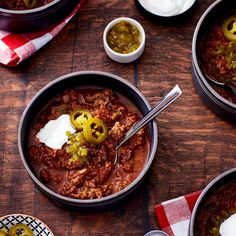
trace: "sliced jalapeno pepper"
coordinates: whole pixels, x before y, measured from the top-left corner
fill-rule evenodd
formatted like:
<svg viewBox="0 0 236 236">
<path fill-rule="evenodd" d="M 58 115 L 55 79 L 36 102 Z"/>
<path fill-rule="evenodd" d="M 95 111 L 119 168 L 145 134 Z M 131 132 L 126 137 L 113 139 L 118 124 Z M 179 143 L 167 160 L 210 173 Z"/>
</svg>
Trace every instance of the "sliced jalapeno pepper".
<svg viewBox="0 0 236 236">
<path fill-rule="evenodd" d="M 92 118 L 92 114 L 88 111 L 82 109 L 78 109 L 74 111 L 70 114 L 70 120 L 73 126 L 78 130 L 83 130 L 84 123 L 90 118 Z"/>
<path fill-rule="evenodd" d="M 6 232 L 2 230 L 0 230 L 0 236 L 8 236 L 10 235 Z"/>
<path fill-rule="evenodd" d="M 106 139 L 108 133 L 108 129 L 106 125 L 101 119 L 95 117 L 93 118 L 89 118 L 84 124 L 83 133 L 86 140 L 87 141 L 91 143 L 97 144 L 100 143 Z"/>
<path fill-rule="evenodd" d="M 236 41 L 236 15 L 232 16 L 228 18 L 224 21 L 222 26 L 223 32 L 226 38 L 231 41 Z"/>
<path fill-rule="evenodd" d="M 17 224 L 13 226 L 12 226 L 9 231 L 9 236 L 34 236 L 34 234 L 32 230 L 27 226 L 24 224 Z"/>
<path fill-rule="evenodd" d="M 28 8 L 32 8 L 36 5 L 37 1 L 38 0 L 23 0 L 25 4 L 26 7 Z"/>
</svg>

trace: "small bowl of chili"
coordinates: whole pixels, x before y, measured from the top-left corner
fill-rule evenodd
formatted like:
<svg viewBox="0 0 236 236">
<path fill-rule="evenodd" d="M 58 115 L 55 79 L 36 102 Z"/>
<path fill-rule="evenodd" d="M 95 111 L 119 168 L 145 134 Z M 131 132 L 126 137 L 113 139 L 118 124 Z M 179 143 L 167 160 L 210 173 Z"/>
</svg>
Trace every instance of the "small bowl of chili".
<svg viewBox="0 0 236 236">
<path fill-rule="evenodd" d="M 194 207 L 191 218 L 190 223 L 189 232 L 189 236 L 219 236 L 236 235 L 236 176 L 236 167 L 221 174 L 212 180 L 205 188 L 199 197 Z"/>
<path fill-rule="evenodd" d="M 140 57 L 144 50 L 145 44 L 145 33 L 143 28 L 140 23 L 133 19 L 126 17 L 122 17 L 115 19 L 108 24 L 105 29 L 103 34 L 103 38 L 104 48 L 108 56 L 113 60 L 120 63 L 129 63 L 136 60 Z"/>
</svg>

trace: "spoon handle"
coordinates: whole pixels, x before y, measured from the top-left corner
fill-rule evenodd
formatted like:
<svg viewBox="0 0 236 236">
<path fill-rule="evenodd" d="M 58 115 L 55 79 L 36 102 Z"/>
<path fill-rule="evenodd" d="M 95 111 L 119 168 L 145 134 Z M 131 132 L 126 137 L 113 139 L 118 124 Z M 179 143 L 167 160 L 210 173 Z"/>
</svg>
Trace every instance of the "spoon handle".
<svg viewBox="0 0 236 236">
<path fill-rule="evenodd" d="M 117 147 L 118 148 L 129 139 L 136 133 L 145 125 L 157 115 L 160 113 L 174 101 L 183 93 L 177 84 L 173 89 L 158 102 L 156 106 L 151 109 L 141 120 L 134 124 L 131 128 L 126 134 L 124 138 L 119 144 Z"/>
</svg>

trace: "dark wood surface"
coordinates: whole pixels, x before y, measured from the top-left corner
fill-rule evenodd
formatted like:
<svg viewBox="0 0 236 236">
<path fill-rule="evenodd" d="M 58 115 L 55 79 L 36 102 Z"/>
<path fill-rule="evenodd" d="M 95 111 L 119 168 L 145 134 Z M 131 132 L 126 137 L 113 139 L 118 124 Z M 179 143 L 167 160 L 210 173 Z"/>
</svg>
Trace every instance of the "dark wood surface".
<svg viewBox="0 0 236 236">
<path fill-rule="evenodd" d="M 163 22 L 157 19 L 153 20 L 143 15 L 137 8 L 134 1 L 116 0 L 112 1 L 98 0 L 94 1 L 88 0 L 79 12 L 57 37 L 28 60 L 16 68 L 8 68 L 0 65 L 0 207 L 0 216 L 12 213 L 23 213 L 32 215 L 47 223 L 56 236 L 103 235 L 142 235 L 149 230 L 159 228 L 154 211 L 154 205 L 163 201 L 201 189 L 216 176 L 226 170 L 236 166 L 236 125 L 223 121 L 205 106 L 197 94 L 192 82 L 191 67 L 191 46 L 193 32 L 198 20 L 207 7 L 215 1 L 211 0 L 198 0 L 196 5 L 191 14 L 181 21 Z M 101 212 L 85 213 L 62 209 L 50 202 L 32 183 L 21 162 L 17 145 L 17 131 L 18 123 L 24 109 L 36 92 L 53 79 L 68 73 L 83 70 L 99 70 L 113 73 L 122 77 L 136 85 L 144 94 L 153 106 L 161 96 L 176 84 L 182 88 L 183 94 L 177 101 L 157 118 L 159 130 L 159 142 L 155 160 L 148 177 L 142 186 L 124 203 L 117 208 Z M 102 36 L 105 26 L 113 19 L 122 16 L 131 17 L 139 21 L 145 29 L 147 38 L 145 51 L 139 60 L 131 64 L 123 65 L 111 61 L 104 52 L 102 41 Z"/>
</svg>

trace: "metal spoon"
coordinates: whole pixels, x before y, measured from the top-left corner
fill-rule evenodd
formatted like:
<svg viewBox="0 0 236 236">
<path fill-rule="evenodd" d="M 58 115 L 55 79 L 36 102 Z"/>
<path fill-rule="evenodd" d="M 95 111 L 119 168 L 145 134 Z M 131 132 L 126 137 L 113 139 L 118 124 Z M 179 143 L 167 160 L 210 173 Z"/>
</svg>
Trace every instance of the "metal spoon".
<svg viewBox="0 0 236 236">
<path fill-rule="evenodd" d="M 182 94 L 182 92 L 177 84 L 173 89 L 158 102 L 156 106 L 151 109 L 141 120 L 134 124 L 126 134 L 124 138 L 117 144 L 116 149 L 116 156 L 114 162 L 114 166 L 119 160 L 118 149 L 129 139 L 136 133 L 146 124 L 165 109 L 167 107 Z"/>
<path fill-rule="evenodd" d="M 222 82 L 219 82 L 213 79 L 209 76 L 206 74 L 203 75 L 207 78 L 205 79 L 207 79 L 213 83 L 218 86 L 221 86 L 227 88 L 231 90 L 233 94 L 236 94 L 236 89 L 233 85 Z"/>
<path fill-rule="evenodd" d="M 145 234 L 144 236 L 168 236 L 170 235 L 165 232 L 160 230 L 154 230 L 152 231 L 151 231 Z"/>
</svg>

